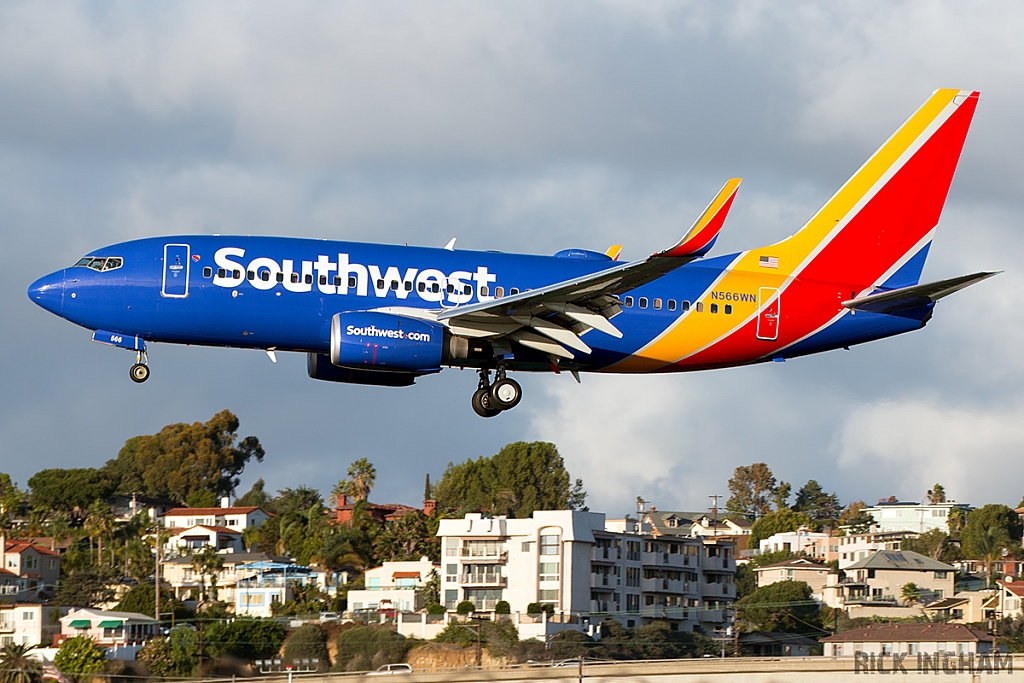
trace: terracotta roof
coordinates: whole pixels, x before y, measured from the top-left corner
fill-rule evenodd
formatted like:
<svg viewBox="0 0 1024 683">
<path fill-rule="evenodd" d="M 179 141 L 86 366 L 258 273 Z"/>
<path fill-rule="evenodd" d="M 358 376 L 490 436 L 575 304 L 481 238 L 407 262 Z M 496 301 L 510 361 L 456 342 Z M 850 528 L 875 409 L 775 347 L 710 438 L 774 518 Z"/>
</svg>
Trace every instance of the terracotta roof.
<svg viewBox="0 0 1024 683">
<path fill-rule="evenodd" d="M 1013 581 L 1009 582 L 1002 580 L 997 580 L 998 585 L 999 584 L 1015 595 L 1020 596 L 1024 596 L 1024 581 Z"/>
<path fill-rule="evenodd" d="M 398 579 L 403 579 L 412 578 L 419 579 L 420 573 L 416 571 L 411 571 L 403 572 L 394 572 L 391 578 Z"/>
<path fill-rule="evenodd" d="M 59 553 L 34 543 L 27 541 L 16 539 L 6 540 L 5 552 L 20 553 L 28 549 L 32 549 L 42 554 L 46 555 L 59 556 Z"/>
<path fill-rule="evenodd" d="M 876 624 L 863 628 L 842 632 L 823 638 L 819 642 L 969 642 L 992 642 L 992 636 L 980 630 L 962 624 L 934 623 L 901 623 L 897 624 Z"/>
<path fill-rule="evenodd" d="M 204 515 L 247 514 L 260 509 L 258 506 L 242 506 L 240 507 L 223 507 L 201 508 L 176 508 L 168 511 L 164 517 L 175 517 L 195 515 Z"/>
</svg>

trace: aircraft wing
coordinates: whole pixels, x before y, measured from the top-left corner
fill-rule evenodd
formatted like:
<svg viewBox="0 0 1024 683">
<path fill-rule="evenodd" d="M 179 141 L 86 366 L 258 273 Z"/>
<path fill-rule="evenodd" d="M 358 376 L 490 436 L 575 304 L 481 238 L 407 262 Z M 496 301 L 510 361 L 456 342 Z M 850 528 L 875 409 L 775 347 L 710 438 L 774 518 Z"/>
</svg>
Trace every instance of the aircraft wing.
<svg viewBox="0 0 1024 683">
<path fill-rule="evenodd" d="M 851 310 L 881 313 L 889 313 L 927 305 L 976 283 L 996 275 L 999 271 L 986 271 L 930 283 L 916 285 L 885 291 L 881 291 L 843 302 L 843 306 Z"/>
<path fill-rule="evenodd" d="M 639 261 L 616 264 L 604 270 L 498 299 L 444 310 L 437 315 L 456 335 L 497 340 L 504 338 L 555 357 L 572 359 L 574 355 L 570 349 L 587 354 L 592 350 L 580 337 L 593 329 L 621 338 L 623 334 L 610 322 L 621 310 L 617 294 L 649 283 L 705 254 L 712 246 L 724 223 L 741 179 L 731 179 L 723 188 L 682 239 L 672 247 Z"/>
</svg>

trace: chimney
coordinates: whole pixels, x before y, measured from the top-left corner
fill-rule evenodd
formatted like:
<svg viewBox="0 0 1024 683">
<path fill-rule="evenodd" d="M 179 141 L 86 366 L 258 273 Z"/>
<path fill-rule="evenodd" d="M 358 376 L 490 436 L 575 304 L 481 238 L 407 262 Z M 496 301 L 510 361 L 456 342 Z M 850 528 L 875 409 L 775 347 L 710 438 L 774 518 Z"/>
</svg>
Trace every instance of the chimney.
<svg viewBox="0 0 1024 683">
<path fill-rule="evenodd" d="M 425 499 L 423 502 L 423 515 L 430 516 L 435 510 L 437 505 L 437 501 L 432 499 Z"/>
<path fill-rule="evenodd" d="M 230 498 L 227 496 L 223 496 L 221 499 L 220 503 L 220 507 L 223 508 L 227 508 L 231 507 L 230 502 Z"/>
</svg>

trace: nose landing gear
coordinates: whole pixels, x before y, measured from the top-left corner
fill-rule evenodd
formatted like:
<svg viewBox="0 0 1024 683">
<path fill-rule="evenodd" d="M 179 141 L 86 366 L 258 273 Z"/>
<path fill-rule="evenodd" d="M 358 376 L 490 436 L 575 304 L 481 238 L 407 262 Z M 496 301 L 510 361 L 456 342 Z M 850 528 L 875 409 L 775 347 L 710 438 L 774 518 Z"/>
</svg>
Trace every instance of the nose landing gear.
<svg viewBox="0 0 1024 683">
<path fill-rule="evenodd" d="M 136 363 L 131 366 L 129 374 L 133 382 L 140 383 L 147 381 L 150 376 L 150 370 L 148 366 L 148 356 L 145 351 L 137 351 Z"/>
<path fill-rule="evenodd" d="M 492 386 L 490 382 L 490 370 L 482 367 L 479 372 L 480 376 L 478 387 L 472 397 L 472 406 L 474 411 L 482 417 L 494 417 L 504 410 L 508 410 L 518 405 L 522 397 L 522 389 L 518 382 L 506 377 L 504 365 L 500 363 L 495 372 L 495 381 Z"/>
</svg>

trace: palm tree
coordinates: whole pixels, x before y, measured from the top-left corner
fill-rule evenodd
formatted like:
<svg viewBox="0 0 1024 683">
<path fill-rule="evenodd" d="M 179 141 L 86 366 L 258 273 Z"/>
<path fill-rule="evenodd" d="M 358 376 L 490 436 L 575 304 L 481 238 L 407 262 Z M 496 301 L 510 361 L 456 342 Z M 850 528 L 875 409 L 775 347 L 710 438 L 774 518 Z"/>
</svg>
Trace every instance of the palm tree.
<svg viewBox="0 0 1024 683">
<path fill-rule="evenodd" d="M 348 470 L 348 474 L 352 482 L 354 498 L 358 501 L 368 499 L 369 493 L 373 488 L 376 474 L 375 469 L 368 459 L 361 458 L 351 464 Z"/>
<path fill-rule="evenodd" d="M 224 559 L 212 546 L 205 546 L 203 550 L 197 553 L 192 556 L 192 564 L 193 568 L 200 576 L 200 585 L 202 602 L 206 600 L 206 586 L 205 577 L 210 574 L 211 578 L 211 591 L 213 599 L 217 600 L 217 591 L 216 576 L 223 567 Z"/>
<path fill-rule="evenodd" d="M 0 683 L 41 683 L 43 679 L 43 666 L 40 660 L 32 657 L 28 653 L 37 646 L 11 642 L 6 644 L 0 652 Z"/>
<path fill-rule="evenodd" d="M 348 503 L 348 499 L 354 496 L 355 491 L 352 481 L 343 479 L 337 482 L 333 488 L 328 502 L 336 509 Z"/>
<path fill-rule="evenodd" d="M 927 491 L 927 498 L 930 504 L 946 503 L 946 498 L 944 488 L 941 484 L 935 484 L 934 488 Z"/>
</svg>

